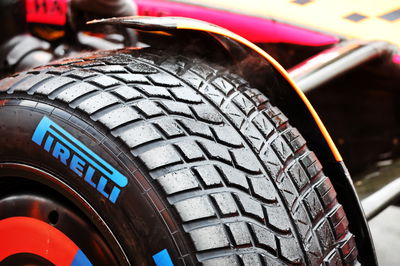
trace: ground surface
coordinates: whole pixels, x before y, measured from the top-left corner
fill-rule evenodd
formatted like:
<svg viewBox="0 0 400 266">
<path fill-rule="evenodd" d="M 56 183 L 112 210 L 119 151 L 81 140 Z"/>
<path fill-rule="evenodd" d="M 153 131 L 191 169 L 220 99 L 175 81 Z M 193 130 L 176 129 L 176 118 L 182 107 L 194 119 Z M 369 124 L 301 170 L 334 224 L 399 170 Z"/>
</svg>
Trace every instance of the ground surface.
<svg viewBox="0 0 400 266">
<path fill-rule="evenodd" d="M 370 221 L 370 227 L 372 235 L 376 249 L 379 265 L 383 266 L 396 265 L 400 265 L 400 226 L 399 222 L 400 218 L 400 207 L 392 206 L 384 211 L 380 214 Z"/>
</svg>

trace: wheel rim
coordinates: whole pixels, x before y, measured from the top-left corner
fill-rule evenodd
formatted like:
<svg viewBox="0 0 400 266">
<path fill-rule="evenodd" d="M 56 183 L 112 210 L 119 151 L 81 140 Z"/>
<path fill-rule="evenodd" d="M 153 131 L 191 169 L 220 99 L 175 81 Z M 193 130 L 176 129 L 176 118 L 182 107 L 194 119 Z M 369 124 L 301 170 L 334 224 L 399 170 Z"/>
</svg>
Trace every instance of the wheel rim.
<svg viewBox="0 0 400 266">
<path fill-rule="evenodd" d="M 86 202 L 86 206 L 81 204 L 83 199 L 79 198 L 76 192 L 74 196 L 71 188 L 67 189 L 67 186 L 58 179 L 44 171 L 28 165 L 11 163 L 0 163 L 0 234 L 5 237 L 0 244 L 0 259 L 3 263 L 24 265 L 24 261 L 34 261 L 38 265 L 59 265 L 61 261 L 63 265 L 107 265 L 126 264 L 126 259 L 121 248 L 105 224 L 101 225 L 101 218 Z"/>
</svg>

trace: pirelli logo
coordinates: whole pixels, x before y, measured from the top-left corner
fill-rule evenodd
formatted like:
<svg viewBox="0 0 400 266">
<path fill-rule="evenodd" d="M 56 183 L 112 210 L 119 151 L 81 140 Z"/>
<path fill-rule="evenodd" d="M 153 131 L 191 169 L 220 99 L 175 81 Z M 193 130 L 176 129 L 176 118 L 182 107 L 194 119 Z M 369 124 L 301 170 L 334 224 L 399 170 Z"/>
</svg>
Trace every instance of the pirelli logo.
<svg viewBox="0 0 400 266">
<path fill-rule="evenodd" d="M 45 151 L 50 153 L 58 160 L 95 189 L 103 196 L 113 203 L 117 201 L 121 191 L 128 183 L 128 179 L 95 153 L 58 125 L 47 117 L 43 117 L 36 129 L 32 137 L 32 141 L 42 147 Z"/>
</svg>

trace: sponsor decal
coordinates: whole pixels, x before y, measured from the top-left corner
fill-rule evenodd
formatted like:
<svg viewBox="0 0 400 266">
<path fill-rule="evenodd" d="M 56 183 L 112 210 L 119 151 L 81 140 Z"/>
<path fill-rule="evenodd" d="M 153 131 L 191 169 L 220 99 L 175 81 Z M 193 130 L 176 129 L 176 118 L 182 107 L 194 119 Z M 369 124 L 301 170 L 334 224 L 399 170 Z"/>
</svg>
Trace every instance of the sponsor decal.
<svg viewBox="0 0 400 266">
<path fill-rule="evenodd" d="M 36 129 L 31 140 L 40 146 L 72 171 L 99 192 L 103 196 L 113 203 L 117 201 L 121 191 L 128 183 L 128 179 L 100 157 L 69 133 L 47 117 L 43 117 Z"/>
</svg>

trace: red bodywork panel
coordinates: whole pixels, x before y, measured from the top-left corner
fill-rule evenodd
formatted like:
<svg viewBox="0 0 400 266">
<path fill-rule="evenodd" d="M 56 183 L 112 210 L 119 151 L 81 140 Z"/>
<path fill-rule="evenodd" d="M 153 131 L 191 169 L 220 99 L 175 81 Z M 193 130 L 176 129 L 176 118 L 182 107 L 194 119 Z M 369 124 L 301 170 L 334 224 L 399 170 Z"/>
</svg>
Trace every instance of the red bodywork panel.
<svg viewBox="0 0 400 266">
<path fill-rule="evenodd" d="M 29 23 L 39 23 L 55 25 L 61 25 L 61 26 L 66 24 L 67 13 L 68 9 L 68 0 L 25 0 L 26 12 L 26 21 Z"/>
</svg>

